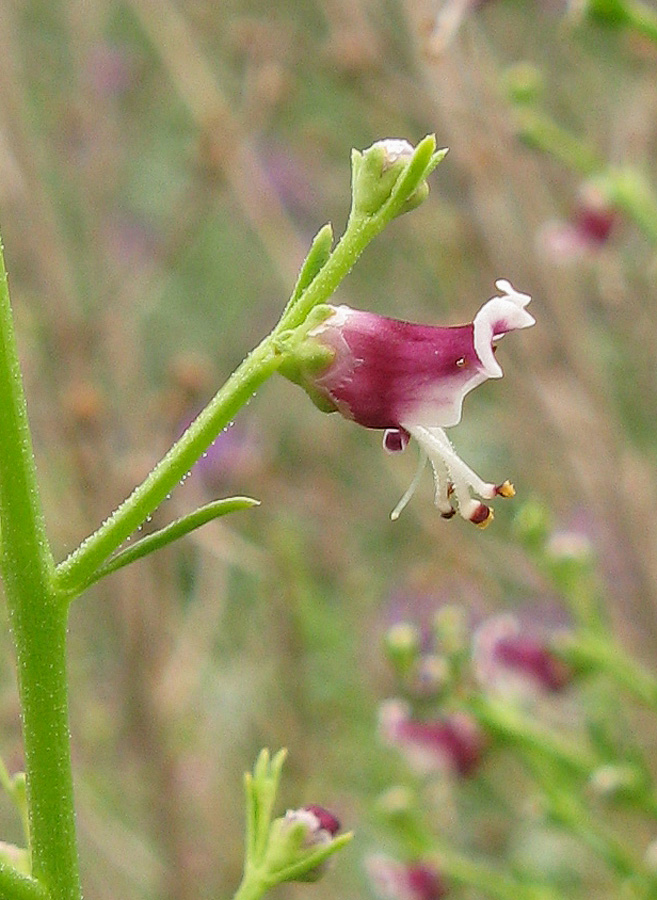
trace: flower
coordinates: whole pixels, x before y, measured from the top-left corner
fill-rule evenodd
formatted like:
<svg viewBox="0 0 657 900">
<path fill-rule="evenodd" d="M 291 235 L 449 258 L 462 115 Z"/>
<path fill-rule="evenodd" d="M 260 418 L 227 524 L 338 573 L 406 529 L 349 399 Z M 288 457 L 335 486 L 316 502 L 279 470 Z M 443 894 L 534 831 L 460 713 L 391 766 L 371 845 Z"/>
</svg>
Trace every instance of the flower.
<svg viewBox="0 0 657 900">
<path fill-rule="evenodd" d="M 473 639 L 473 661 L 477 680 L 486 687 L 504 692 L 525 693 L 527 688 L 547 692 L 559 692 L 571 682 L 573 675 L 572 668 L 551 649 L 549 641 L 534 633 L 523 632 L 517 619 L 509 613 L 488 618 L 478 629 Z"/>
<path fill-rule="evenodd" d="M 323 411 L 336 411 L 364 427 L 384 430 L 383 445 L 388 452 L 403 451 L 412 436 L 421 448 L 421 464 L 411 486 L 391 515 L 395 520 L 414 492 L 427 458 L 434 471 L 436 505 L 445 518 L 455 515 L 454 500 L 461 516 L 483 527 L 492 519 L 492 509 L 472 496 L 471 492 L 483 500 L 499 497 L 512 497 L 516 493 L 508 480 L 499 485 L 485 482 L 459 458 L 443 429 L 459 423 L 465 394 L 488 379 L 504 375 L 495 355 L 497 341 L 508 332 L 532 326 L 536 320 L 525 310 L 531 296 L 517 292 L 507 280 L 495 282 L 501 294 L 487 301 L 469 324 L 448 327 L 414 324 L 343 306 L 322 308 L 324 318 L 308 330 L 306 337 L 315 345 L 315 353 L 300 354 L 297 367 L 285 373 L 301 384 Z"/>
<path fill-rule="evenodd" d="M 306 846 L 328 843 L 337 833 L 340 829 L 340 823 L 336 816 L 324 807 L 316 804 L 310 804 L 299 810 L 288 810 L 285 818 L 295 820 L 302 818 L 308 823 L 308 831 L 306 837 Z"/>
<path fill-rule="evenodd" d="M 607 244 L 619 217 L 618 212 L 605 190 L 595 182 L 585 182 L 578 191 L 576 208 L 569 221 L 550 221 L 541 228 L 538 235 L 538 243 L 556 263 L 571 263 L 594 254 Z"/>
<path fill-rule="evenodd" d="M 285 816 L 275 822 L 271 833 L 277 835 L 277 840 L 271 840 L 272 846 L 279 851 L 283 848 L 282 858 L 290 869 L 290 874 L 284 880 L 316 881 L 326 870 L 326 860 L 324 859 L 309 867 L 303 864 L 305 860 L 312 861 L 314 852 L 331 845 L 340 828 L 340 822 L 330 811 L 316 804 L 311 804 L 299 809 L 288 810 Z M 271 857 L 275 858 L 274 852 L 270 850 Z"/>
<path fill-rule="evenodd" d="M 475 719 L 465 712 L 454 712 L 432 720 L 422 720 L 413 718 L 406 703 L 398 700 L 389 700 L 382 705 L 379 715 L 379 724 L 381 735 L 386 742 L 399 748 L 413 769 L 423 775 L 451 773 L 463 777 L 473 774 L 479 765 L 484 749 L 484 738 Z"/>
<path fill-rule="evenodd" d="M 404 864 L 381 854 L 373 854 L 365 859 L 365 868 L 376 892 L 384 900 L 440 900 L 447 895 L 447 889 L 440 874 L 434 867 L 420 862 Z"/>
</svg>

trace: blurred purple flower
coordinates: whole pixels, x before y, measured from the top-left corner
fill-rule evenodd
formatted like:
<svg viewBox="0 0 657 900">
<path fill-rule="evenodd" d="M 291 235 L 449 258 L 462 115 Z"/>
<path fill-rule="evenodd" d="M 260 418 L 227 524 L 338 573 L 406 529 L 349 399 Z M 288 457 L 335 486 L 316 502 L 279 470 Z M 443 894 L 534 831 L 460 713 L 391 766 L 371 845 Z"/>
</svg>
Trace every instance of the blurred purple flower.
<svg viewBox="0 0 657 900">
<path fill-rule="evenodd" d="M 407 704 L 397 700 L 389 700 L 382 705 L 379 717 L 380 732 L 383 739 L 400 750 L 414 770 L 421 774 L 449 773 L 464 777 L 474 774 L 481 760 L 485 745 L 485 739 L 475 719 L 465 712 L 455 712 L 435 719 L 423 721 L 412 717 Z"/>
<path fill-rule="evenodd" d="M 548 640 L 530 632 L 522 632 L 518 620 L 513 616 L 506 614 L 489 618 L 478 629 L 473 640 L 473 663 L 478 681 L 485 687 L 500 691 L 525 692 L 529 689 L 555 693 L 563 688 L 572 680 L 572 669 L 552 651 Z"/>
<path fill-rule="evenodd" d="M 424 863 L 403 864 L 382 854 L 373 854 L 365 859 L 365 868 L 376 893 L 384 900 L 440 900 L 447 895 L 447 888 L 439 872 L 434 867 Z"/>
<path fill-rule="evenodd" d="M 539 233 L 539 242 L 555 262 L 568 262 L 594 253 L 606 244 L 610 237 L 619 216 L 609 203 L 604 194 L 595 184 L 585 183 L 579 190 L 575 212 L 570 221 L 560 221 L 547 223 Z"/>
<path fill-rule="evenodd" d="M 308 338 L 330 354 L 330 361 L 317 372 L 318 364 L 304 365 L 305 356 L 286 373 L 301 384 L 323 411 L 335 411 L 365 427 L 384 430 L 384 448 L 390 452 L 403 451 L 411 436 L 417 440 L 423 455 L 432 464 L 436 489 L 436 505 L 445 518 L 455 514 L 451 498 L 455 498 L 460 516 L 483 527 L 492 519 L 492 509 L 472 496 L 471 492 L 483 499 L 513 496 L 514 490 L 509 481 L 499 485 L 485 482 L 458 457 L 443 429 L 459 423 L 464 399 L 468 392 L 490 378 L 500 378 L 504 374 L 495 356 L 497 342 L 505 333 L 533 325 L 535 320 L 525 309 L 531 297 L 516 291 L 506 280 L 495 283 L 502 295 L 491 298 L 468 325 L 445 327 L 413 324 L 343 306 L 330 308 L 328 316 L 308 332 Z M 396 518 L 411 497 L 419 479 L 421 469 L 391 517 Z"/>
<path fill-rule="evenodd" d="M 313 221 L 319 201 L 317 189 L 318 179 L 314 175 L 305 159 L 288 147 L 282 147 L 274 143 L 269 143 L 260 150 L 260 158 L 270 182 L 281 201 L 288 210 L 302 221 Z"/>
</svg>

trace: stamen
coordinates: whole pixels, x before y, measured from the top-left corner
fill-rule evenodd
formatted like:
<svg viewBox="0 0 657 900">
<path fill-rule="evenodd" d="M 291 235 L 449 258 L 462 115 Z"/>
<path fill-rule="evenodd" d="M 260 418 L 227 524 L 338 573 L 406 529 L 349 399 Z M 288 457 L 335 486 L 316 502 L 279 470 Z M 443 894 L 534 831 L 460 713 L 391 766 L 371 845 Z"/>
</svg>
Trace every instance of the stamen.
<svg viewBox="0 0 657 900">
<path fill-rule="evenodd" d="M 450 518 L 456 513 L 449 499 L 453 491 L 453 485 L 449 479 L 449 473 L 445 464 L 434 459 L 430 459 L 434 480 L 434 503 L 443 518 Z"/>
<path fill-rule="evenodd" d="M 436 490 L 436 505 L 446 518 L 454 514 L 449 498 L 454 493 L 459 513 L 465 519 L 471 521 L 483 528 L 492 521 L 493 511 L 487 505 L 472 497 L 471 492 L 484 499 L 491 499 L 496 496 L 508 497 L 513 496 L 513 488 L 509 481 L 498 485 L 485 482 L 471 469 L 459 457 L 442 429 L 437 427 L 415 426 L 402 425 L 416 439 L 432 465 Z"/>
<path fill-rule="evenodd" d="M 507 480 L 501 484 L 496 486 L 495 490 L 497 495 L 503 498 L 508 499 L 513 498 L 516 492 L 513 484 L 508 480 Z"/>
<path fill-rule="evenodd" d="M 458 497 L 457 482 L 461 480 L 471 486 L 474 492 L 484 499 L 493 499 L 496 495 L 496 486 L 485 482 L 458 456 L 442 428 L 417 425 L 412 427 L 404 426 L 424 448 L 430 458 L 435 454 L 446 464 L 454 482 Z"/>
<path fill-rule="evenodd" d="M 421 446 L 420 449 L 418 465 L 414 476 L 409 486 L 395 507 L 390 514 L 390 520 L 396 521 L 413 496 L 418 486 L 428 458 L 427 454 Z"/>
</svg>

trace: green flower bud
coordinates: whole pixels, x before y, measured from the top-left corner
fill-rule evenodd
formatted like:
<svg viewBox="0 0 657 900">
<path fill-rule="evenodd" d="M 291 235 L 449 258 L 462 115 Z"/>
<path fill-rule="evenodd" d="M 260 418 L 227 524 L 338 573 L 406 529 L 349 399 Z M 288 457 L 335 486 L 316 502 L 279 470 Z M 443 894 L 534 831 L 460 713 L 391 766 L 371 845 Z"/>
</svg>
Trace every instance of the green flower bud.
<svg viewBox="0 0 657 900">
<path fill-rule="evenodd" d="M 361 152 L 356 150 L 352 150 L 352 210 L 354 214 L 368 216 L 375 214 L 389 199 L 398 180 L 413 158 L 415 150 L 408 141 L 401 139 L 385 139 L 374 143 L 371 147 Z M 429 191 L 427 182 L 423 179 L 410 194 L 399 213 L 401 214 L 415 208 L 427 198 Z"/>
<path fill-rule="evenodd" d="M 410 622 L 398 622 L 393 625 L 385 635 L 384 642 L 386 654 L 396 673 L 400 677 L 407 676 L 417 659 L 420 650 L 421 636 L 417 627 Z"/>
</svg>

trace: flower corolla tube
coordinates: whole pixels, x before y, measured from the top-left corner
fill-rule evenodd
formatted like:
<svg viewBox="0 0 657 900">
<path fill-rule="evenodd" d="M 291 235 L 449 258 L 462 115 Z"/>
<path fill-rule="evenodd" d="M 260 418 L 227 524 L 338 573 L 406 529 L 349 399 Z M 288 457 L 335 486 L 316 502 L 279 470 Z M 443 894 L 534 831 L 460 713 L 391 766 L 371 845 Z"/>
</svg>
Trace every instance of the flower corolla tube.
<svg viewBox="0 0 657 900">
<path fill-rule="evenodd" d="M 420 447 L 420 465 L 411 485 L 391 515 L 395 520 L 414 493 L 427 459 L 433 468 L 436 506 L 446 519 L 458 512 L 464 518 L 484 527 L 492 518 L 492 509 L 481 501 L 514 496 L 515 490 L 509 481 L 498 484 L 484 482 L 457 454 L 443 429 L 456 425 L 461 420 L 463 400 L 468 392 L 490 378 L 502 378 L 503 372 L 496 358 L 496 344 L 506 333 L 531 326 L 536 321 L 526 309 L 531 297 L 518 291 L 505 279 L 495 283 L 500 294 L 488 300 L 469 324 L 445 327 L 410 323 L 344 306 L 317 308 L 324 317 L 307 332 L 306 338 L 314 343 L 316 354 L 306 352 L 286 374 L 306 388 L 315 403 L 326 411 L 335 411 L 365 427 L 384 430 L 383 446 L 390 453 L 404 450 L 412 436 Z"/>
</svg>

